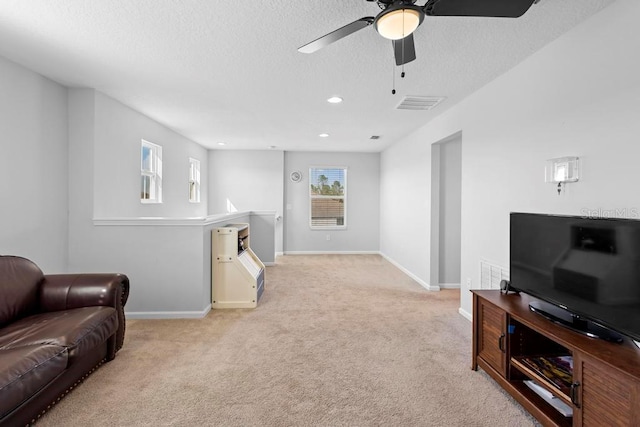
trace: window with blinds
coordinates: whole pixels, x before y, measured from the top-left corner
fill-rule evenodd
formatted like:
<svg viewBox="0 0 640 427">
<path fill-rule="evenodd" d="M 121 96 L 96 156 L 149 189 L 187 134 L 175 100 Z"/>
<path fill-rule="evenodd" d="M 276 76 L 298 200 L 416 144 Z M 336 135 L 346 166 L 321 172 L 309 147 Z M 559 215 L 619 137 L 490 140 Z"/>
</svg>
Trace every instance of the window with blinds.
<svg viewBox="0 0 640 427">
<path fill-rule="evenodd" d="M 346 228 L 346 184 L 347 168 L 327 167 L 325 168 L 310 168 L 309 172 L 310 216 L 310 227 L 313 229 L 327 229 Z"/>
</svg>

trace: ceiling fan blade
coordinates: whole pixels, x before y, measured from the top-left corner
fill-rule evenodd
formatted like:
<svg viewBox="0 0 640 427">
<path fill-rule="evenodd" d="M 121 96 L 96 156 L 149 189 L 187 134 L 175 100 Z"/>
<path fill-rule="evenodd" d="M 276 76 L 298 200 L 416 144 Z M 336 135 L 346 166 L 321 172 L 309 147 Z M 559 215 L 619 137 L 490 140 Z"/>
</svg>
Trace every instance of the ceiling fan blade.
<svg viewBox="0 0 640 427">
<path fill-rule="evenodd" d="M 429 0 L 425 5 L 423 9 L 426 15 L 433 16 L 459 16 L 482 17 L 507 17 L 516 18 L 522 16 L 531 6 L 536 0 Z"/>
<path fill-rule="evenodd" d="M 304 53 L 312 53 L 326 46 L 351 34 L 374 23 L 374 17 L 365 17 L 344 26 L 313 41 L 298 48 L 298 51 Z"/>
<path fill-rule="evenodd" d="M 399 66 L 415 60 L 416 58 L 415 48 L 413 34 L 411 34 L 403 39 L 397 40 L 392 40 L 394 50 L 396 65 Z"/>
</svg>

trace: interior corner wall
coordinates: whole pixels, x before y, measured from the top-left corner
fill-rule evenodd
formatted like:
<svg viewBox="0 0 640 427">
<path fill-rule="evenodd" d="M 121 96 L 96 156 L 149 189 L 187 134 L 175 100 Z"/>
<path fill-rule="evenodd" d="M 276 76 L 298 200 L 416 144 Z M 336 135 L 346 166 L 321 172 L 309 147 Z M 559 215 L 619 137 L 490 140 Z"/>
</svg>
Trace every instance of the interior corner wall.
<svg viewBox="0 0 640 427">
<path fill-rule="evenodd" d="M 66 272 L 68 241 L 67 210 L 68 193 L 67 186 L 67 97 L 66 88 L 0 56 L 0 198 L 2 206 L 0 210 L 0 254 L 21 256 L 31 259 L 46 273 Z"/>
<path fill-rule="evenodd" d="M 208 168 L 209 172 L 208 185 L 209 215 L 234 212 L 263 211 L 272 211 L 282 218 L 283 207 L 284 163 L 284 152 L 272 150 L 209 150 L 208 155 Z M 275 251 L 279 253 L 283 252 L 283 220 L 276 221 Z"/>
<path fill-rule="evenodd" d="M 117 101 L 97 91 L 95 95 L 94 188 L 94 218 L 132 217 L 203 217 L 207 215 L 207 153 L 206 149 L 148 117 Z M 141 143 L 143 139 L 162 147 L 162 203 L 154 204 L 144 204 L 140 202 L 140 179 Z M 188 201 L 189 189 L 188 182 L 190 157 L 200 160 L 201 172 L 201 203 L 192 203 Z"/>
<path fill-rule="evenodd" d="M 453 139 L 438 144 L 440 148 L 439 213 L 439 281 L 439 285 L 452 286 L 460 285 L 461 239 L 461 166 L 462 136 L 458 133 Z"/>
<path fill-rule="evenodd" d="M 284 249 L 285 253 L 346 253 L 379 252 L 380 201 L 379 197 L 380 167 L 380 153 L 340 153 L 318 152 L 286 152 L 284 172 L 285 178 L 285 207 L 284 216 L 285 236 Z M 343 230 L 312 230 L 309 225 L 309 167 L 335 166 L 347 168 L 347 228 Z M 303 181 L 293 183 L 288 177 L 292 171 L 302 171 Z"/>
<path fill-rule="evenodd" d="M 542 49 L 500 77 L 382 153 L 381 170 L 381 251 L 425 281 L 428 277 L 429 244 L 416 245 L 410 250 L 405 247 L 410 235 L 401 225 L 411 223 L 420 232 L 411 241 L 428 238 L 429 210 L 427 193 L 430 187 L 428 170 L 430 166 L 429 152 L 425 147 L 459 131 L 463 132 L 462 171 L 462 224 L 461 277 L 463 284 L 470 278 L 474 287 L 479 285 L 479 263 L 483 258 L 508 268 L 509 258 L 509 212 L 514 211 L 537 212 L 577 215 L 611 215 L 638 218 L 640 211 L 640 194 L 637 190 L 637 160 L 640 156 L 638 108 L 640 104 L 640 57 L 631 53 L 640 51 L 640 30 L 637 25 L 640 3 L 632 0 L 618 0 Z M 580 156 L 582 169 L 580 182 L 566 185 L 566 191 L 558 197 L 555 187 L 544 182 L 545 160 L 564 156 Z M 471 293 L 464 286 L 461 292 L 461 312 L 471 315 Z M 414 192 L 397 190 L 411 187 Z"/>
<path fill-rule="evenodd" d="M 95 106 L 95 89 L 68 89 L 68 122 L 69 136 L 68 147 L 69 183 L 68 181 L 69 201 L 68 207 L 69 215 L 69 265 L 69 270 L 74 272 L 89 271 L 89 267 L 85 265 L 87 259 L 95 248 L 91 239 L 93 231 L 94 173 Z"/>
<path fill-rule="evenodd" d="M 431 202 L 431 145 L 424 142 L 419 132 L 409 136 L 385 150 L 381 155 L 380 178 L 380 250 L 383 255 L 414 275 L 425 284 L 430 282 L 431 232 Z"/>
</svg>

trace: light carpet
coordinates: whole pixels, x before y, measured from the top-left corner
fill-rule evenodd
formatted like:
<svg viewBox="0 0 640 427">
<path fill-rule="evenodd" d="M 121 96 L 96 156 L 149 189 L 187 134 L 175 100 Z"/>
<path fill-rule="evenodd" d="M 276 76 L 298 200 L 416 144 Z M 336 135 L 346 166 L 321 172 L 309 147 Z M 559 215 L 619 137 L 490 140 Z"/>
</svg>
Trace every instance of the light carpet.
<svg viewBox="0 0 640 427">
<path fill-rule="evenodd" d="M 486 426 L 533 426 L 535 421 L 484 373 L 471 371 L 471 323 L 458 313 L 460 290 L 429 292 L 378 255 L 322 255 L 314 256 L 282 256 L 266 272 L 266 290 L 257 309 L 213 310 L 204 319 L 150 320 L 129 320 L 125 343 L 115 360 L 104 365 L 41 419 L 40 426 Z"/>
</svg>

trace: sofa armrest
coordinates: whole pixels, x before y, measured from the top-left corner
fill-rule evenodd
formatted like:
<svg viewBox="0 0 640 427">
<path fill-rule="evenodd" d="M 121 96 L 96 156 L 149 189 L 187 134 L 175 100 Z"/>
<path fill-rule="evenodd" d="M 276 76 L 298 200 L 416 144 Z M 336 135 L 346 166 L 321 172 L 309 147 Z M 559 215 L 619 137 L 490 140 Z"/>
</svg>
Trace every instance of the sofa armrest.
<svg viewBox="0 0 640 427">
<path fill-rule="evenodd" d="M 45 311 L 54 311 L 93 306 L 110 306 L 116 308 L 120 305 L 124 306 L 128 297 L 129 289 L 129 279 L 123 274 L 98 274 L 86 273 L 84 274 L 67 274 L 45 275 L 43 283 L 40 289 L 40 310 Z"/>
<path fill-rule="evenodd" d="M 63 274 L 45 275 L 40 291 L 40 310 L 44 312 L 65 310 L 90 306 L 109 306 L 115 308 L 118 316 L 118 329 L 110 349 L 109 359 L 113 358 L 115 354 L 123 345 L 126 323 L 124 308 L 129 296 L 129 280 L 127 276 L 122 274 L 107 274 L 86 273 L 82 274 Z"/>
</svg>

